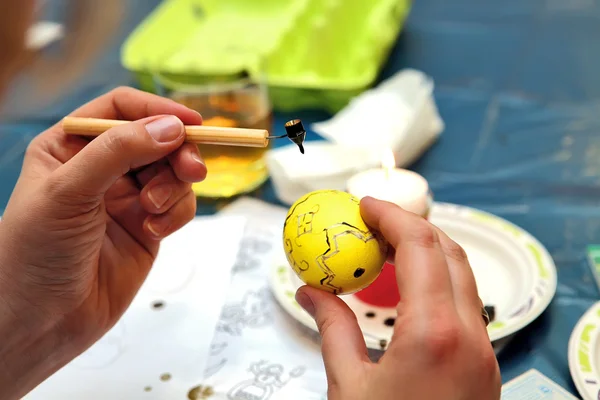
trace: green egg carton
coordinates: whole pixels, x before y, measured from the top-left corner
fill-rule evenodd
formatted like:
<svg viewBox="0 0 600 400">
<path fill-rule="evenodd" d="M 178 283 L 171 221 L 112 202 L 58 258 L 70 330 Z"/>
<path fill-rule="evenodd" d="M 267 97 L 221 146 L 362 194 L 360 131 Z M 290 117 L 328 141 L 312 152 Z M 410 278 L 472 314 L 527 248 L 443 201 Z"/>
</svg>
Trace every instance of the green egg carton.
<svg viewBox="0 0 600 400">
<path fill-rule="evenodd" d="M 410 0 L 166 0 L 129 36 L 122 49 L 122 64 L 135 73 L 143 90 L 157 92 L 157 82 L 184 82 L 190 84 L 214 76 L 234 75 L 244 71 L 252 75 L 265 75 L 275 109 L 290 111 L 305 108 L 323 108 L 334 113 L 347 104 L 349 100 L 372 85 L 402 27 L 410 8 Z"/>
</svg>

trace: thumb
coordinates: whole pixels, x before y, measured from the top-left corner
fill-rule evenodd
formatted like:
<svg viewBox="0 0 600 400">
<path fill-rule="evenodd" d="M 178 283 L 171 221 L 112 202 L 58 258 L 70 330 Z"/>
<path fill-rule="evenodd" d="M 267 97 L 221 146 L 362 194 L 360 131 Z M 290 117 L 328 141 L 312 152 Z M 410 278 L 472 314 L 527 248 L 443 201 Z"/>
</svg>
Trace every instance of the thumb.
<svg viewBox="0 0 600 400">
<path fill-rule="evenodd" d="M 68 185 L 68 192 L 91 196 L 102 195 L 122 176 L 131 170 L 154 162 L 163 158 L 178 148 L 184 142 L 184 125 L 177 117 L 169 115 L 151 117 L 118 126 L 110 129 L 93 140 L 71 159 L 55 171 L 60 180 L 62 190 Z"/>
<path fill-rule="evenodd" d="M 370 362 L 364 338 L 360 329 L 355 315 L 345 302 L 333 294 L 308 286 L 302 286 L 296 294 L 296 300 L 316 321 L 322 340 L 322 353 L 328 379 L 329 385 L 338 385 L 343 381 L 354 376 L 357 367 L 363 362 Z"/>
</svg>

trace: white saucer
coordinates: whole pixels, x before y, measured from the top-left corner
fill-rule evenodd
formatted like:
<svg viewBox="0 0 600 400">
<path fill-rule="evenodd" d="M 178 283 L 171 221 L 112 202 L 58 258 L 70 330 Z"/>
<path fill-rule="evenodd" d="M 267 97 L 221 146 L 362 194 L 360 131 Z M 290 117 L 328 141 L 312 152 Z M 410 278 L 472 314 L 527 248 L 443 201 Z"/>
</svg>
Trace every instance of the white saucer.
<svg viewBox="0 0 600 400">
<path fill-rule="evenodd" d="M 556 292 L 557 280 L 556 267 L 547 250 L 530 234 L 513 224 L 492 214 L 466 207 L 442 203 L 435 203 L 430 214 L 430 220 L 464 248 L 467 253 L 477 281 L 480 297 L 486 305 L 495 305 L 495 320 L 487 327 L 491 342 L 510 336 L 532 322 L 546 309 Z M 362 302 L 353 295 L 340 296 L 356 314 L 369 348 L 385 350 L 391 338 L 395 309 L 375 307 Z M 283 250 L 272 266 L 271 284 L 275 297 L 283 308 L 297 320 L 311 329 L 317 329 L 314 321 L 297 303 L 294 298 L 295 292 L 303 284 L 288 265 Z"/>
<path fill-rule="evenodd" d="M 580 319 L 571 334 L 568 351 L 569 367 L 572 378 L 579 393 L 584 400 L 596 400 L 600 399 L 600 302 L 596 302 Z"/>
</svg>

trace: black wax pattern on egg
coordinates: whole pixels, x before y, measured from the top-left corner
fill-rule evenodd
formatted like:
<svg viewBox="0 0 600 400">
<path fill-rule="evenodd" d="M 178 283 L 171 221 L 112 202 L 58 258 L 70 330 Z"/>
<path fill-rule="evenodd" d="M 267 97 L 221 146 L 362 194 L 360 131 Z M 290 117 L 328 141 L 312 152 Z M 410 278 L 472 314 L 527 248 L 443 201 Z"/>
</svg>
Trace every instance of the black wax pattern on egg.
<svg viewBox="0 0 600 400">
<path fill-rule="evenodd" d="M 364 274 L 365 270 L 364 268 L 357 268 L 354 272 L 353 276 L 356 278 L 358 278 L 362 276 Z"/>
</svg>

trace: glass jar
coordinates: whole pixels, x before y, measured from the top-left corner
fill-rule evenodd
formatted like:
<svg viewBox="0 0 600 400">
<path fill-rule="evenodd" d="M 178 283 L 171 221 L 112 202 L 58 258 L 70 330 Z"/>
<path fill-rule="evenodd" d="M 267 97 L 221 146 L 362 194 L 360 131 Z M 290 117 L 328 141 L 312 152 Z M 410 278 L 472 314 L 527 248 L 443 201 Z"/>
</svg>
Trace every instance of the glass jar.
<svg viewBox="0 0 600 400">
<path fill-rule="evenodd" d="M 266 83 L 262 79 L 252 78 L 247 74 L 241 73 L 236 75 L 205 78 L 205 83 L 181 83 L 167 82 L 164 77 L 160 79 L 166 96 L 200 113 L 203 118 L 203 126 L 236 127 L 271 130 L 273 121 L 272 108 L 269 98 Z M 258 148 L 201 144 L 199 148 L 207 167 L 208 173 L 205 181 L 193 185 L 193 189 L 197 197 L 212 198 L 228 198 L 255 190 L 267 180 L 268 174 L 265 156 L 269 148 Z"/>
</svg>

